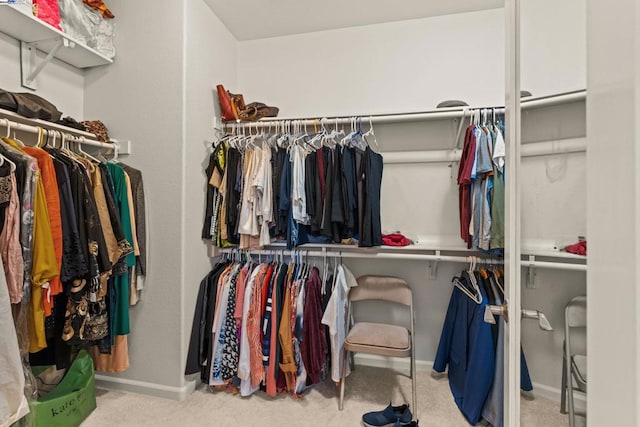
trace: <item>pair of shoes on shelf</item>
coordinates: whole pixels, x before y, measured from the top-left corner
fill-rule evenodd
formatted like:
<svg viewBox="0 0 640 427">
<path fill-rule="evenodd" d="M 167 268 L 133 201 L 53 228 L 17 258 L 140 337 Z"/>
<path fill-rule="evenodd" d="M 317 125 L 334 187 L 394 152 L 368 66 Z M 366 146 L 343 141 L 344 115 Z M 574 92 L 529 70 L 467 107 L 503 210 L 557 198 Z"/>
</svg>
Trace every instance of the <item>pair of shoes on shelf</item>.
<svg viewBox="0 0 640 427">
<path fill-rule="evenodd" d="M 407 403 L 399 406 L 394 406 L 390 403 L 384 410 L 369 412 L 363 415 L 362 419 L 363 423 L 366 427 L 381 427 L 386 426 L 390 427 L 407 426 L 418 426 L 417 422 L 412 421 L 413 416 Z"/>
<path fill-rule="evenodd" d="M 233 121 L 255 121 L 267 117 L 276 117 L 280 111 L 277 107 L 269 106 L 263 103 L 255 102 L 245 104 L 244 98 L 242 94 L 234 94 L 226 90 L 223 85 L 217 85 L 216 88 L 221 111 L 222 120 L 226 122 Z"/>
</svg>

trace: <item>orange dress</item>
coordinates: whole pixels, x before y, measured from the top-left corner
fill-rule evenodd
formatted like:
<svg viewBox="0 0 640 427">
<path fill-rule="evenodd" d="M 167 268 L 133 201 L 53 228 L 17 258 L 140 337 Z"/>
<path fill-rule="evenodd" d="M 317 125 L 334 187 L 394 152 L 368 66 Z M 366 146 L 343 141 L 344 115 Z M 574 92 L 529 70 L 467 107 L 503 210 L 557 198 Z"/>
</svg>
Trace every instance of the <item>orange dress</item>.
<svg viewBox="0 0 640 427">
<path fill-rule="evenodd" d="M 59 195 L 56 175 L 53 162 L 49 154 L 40 148 L 24 146 L 23 151 L 37 160 L 40 171 L 41 179 L 43 185 L 52 237 L 56 263 L 59 271 L 61 271 L 63 247 L 63 238 Z M 43 289 L 43 305 L 45 316 L 50 316 L 53 305 L 53 300 L 51 297 L 59 294 L 63 292 L 62 283 L 58 274 L 54 278 L 49 281 L 49 289 Z"/>
</svg>

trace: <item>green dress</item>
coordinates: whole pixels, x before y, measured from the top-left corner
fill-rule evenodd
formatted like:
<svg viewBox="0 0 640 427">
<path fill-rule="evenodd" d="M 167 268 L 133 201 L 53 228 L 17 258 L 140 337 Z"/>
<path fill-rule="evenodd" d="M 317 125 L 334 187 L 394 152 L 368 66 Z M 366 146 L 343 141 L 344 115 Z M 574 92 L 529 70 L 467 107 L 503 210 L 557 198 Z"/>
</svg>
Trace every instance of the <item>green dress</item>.
<svg viewBox="0 0 640 427">
<path fill-rule="evenodd" d="M 109 280 L 113 282 L 109 289 L 114 291 L 114 295 L 111 299 L 114 306 L 110 313 L 113 313 L 111 335 L 112 343 L 116 335 L 126 335 L 130 333 L 129 310 L 129 269 L 134 266 L 136 262 L 134 252 L 131 251 L 119 260 L 113 270 L 113 274 Z M 113 186 L 114 198 L 124 236 L 129 243 L 133 242 L 133 238 L 130 214 L 126 177 L 124 169 L 117 164 L 111 163 L 107 163 L 107 168 L 112 178 Z"/>
</svg>

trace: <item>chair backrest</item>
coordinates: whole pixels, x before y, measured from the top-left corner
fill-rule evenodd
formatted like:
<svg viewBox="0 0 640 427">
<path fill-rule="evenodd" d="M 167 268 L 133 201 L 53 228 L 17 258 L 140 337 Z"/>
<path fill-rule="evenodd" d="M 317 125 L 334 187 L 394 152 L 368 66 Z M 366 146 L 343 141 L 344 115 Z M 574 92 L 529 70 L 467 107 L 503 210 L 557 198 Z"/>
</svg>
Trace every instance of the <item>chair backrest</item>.
<svg viewBox="0 0 640 427">
<path fill-rule="evenodd" d="M 570 328 L 587 327 L 587 300 L 586 296 L 577 296 L 572 299 L 567 305 L 565 309 L 565 319 L 566 325 Z"/>
<path fill-rule="evenodd" d="M 349 301 L 377 300 L 395 302 L 407 306 L 412 307 L 412 292 L 406 281 L 396 277 L 384 276 L 366 275 L 357 278 L 358 286 L 352 287 L 349 293 Z"/>
</svg>

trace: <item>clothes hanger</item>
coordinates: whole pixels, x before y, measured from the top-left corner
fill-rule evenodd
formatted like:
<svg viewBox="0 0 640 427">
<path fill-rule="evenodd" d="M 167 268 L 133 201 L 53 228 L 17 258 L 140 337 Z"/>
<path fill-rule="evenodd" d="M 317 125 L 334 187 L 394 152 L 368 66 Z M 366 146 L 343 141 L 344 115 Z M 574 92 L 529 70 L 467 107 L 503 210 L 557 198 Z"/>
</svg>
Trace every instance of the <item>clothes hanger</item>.
<svg viewBox="0 0 640 427">
<path fill-rule="evenodd" d="M 17 167 L 15 163 L 1 153 L 0 154 L 0 165 L 3 165 L 5 161 L 9 163 L 11 172 L 15 172 Z M 8 139 L 11 131 L 11 123 L 8 119 L 4 119 L 7 127 L 7 137 Z"/>
<path fill-rule="evenodd" d="M 354 124 L 355 132 L 352 136 L 349 142 L 349 147 L 353 148 L 357 148 L 361 150 L 361 151 L 365 151 L 367 147 L 367 143 L 363 137 L 362 120 L 359 116 L 354 119 Z"/>
<path fill-rule="evenodd" d="M 478 304 L 481 304 L 483 300 L 482 295 L 479 293 L 475 296 L 465 285 L 461 283 L 458 277 L 454 277 L 452 280 L 453 285 L 460 290 L 472 300 Z"/>
<path fill-rule="evenodd" d="M 352 137 L 356 134 L 355 121 L 355 117 L 350 117 L 351 132 L 341 139 L 339 145 L 344 146 L 350 142 Z"/>
<path fill-rule="evenodd" d="M 321 121 L 321 129 L 322 130 L 318 131 L 317 124 L 317 119 L 314 119 L 313 125 L 314 127 L 314 131 L 313 136 L 306 142 L 315 150 L 316 150 L 320 147 L 316 146 L 316 141 L 321 141 L 324 136 L 326 132 L 326 130 Z"/>
<path fill-rule="evenodd" d="M 15 163 L 7 157 L 0 153 L 0 165 L 3 165 L 5 161 L 10 164 L 10 170 L 11 172 L 15 172 L 17 168 L 16 163 Z"/>
<path fill-rule="evenodd" d="M 82 137 L 76 137 L 74 141 L 76 145 L 76 149 L 79 154 L 83 157 L 87 159 L 96 163 L 101 163 L 100 160 L 99 160 L 83 150 L 82 149 L 82 142 L 87 142 L 86 138 Z"/>
<path fill-rule="evenodd" d="M 47 134 L 46 130 L 40 127 L 38 127 L 38 140 L 36 144 L 37 149 L 38 148 L 45 148 L 47 145 Z"/>
<path fill-rule="evenodd" d="M 9 161 L 9 159 L 5 157 L 1 152 L 0 154 L 0 166 L 4 165 L 5 160 Z M 7 120 L 5 120 L 7 128 L 11 127 L 10 126 L 9 121 Z M 12 168 L 11 170 L 13 171 L 16 170 Z M 10 132 L 10 130 L 7 131 Z M 15 164 L 14 165 L 15 167 Z"/>
<path fill-rule="evenodd" d="M 369 123 L 370 127 L 368 131 L 363 135 L 363 138 L 368 146 L 371 147 L 371 145 L 366 138 L 367 136 L 371 136 L 373 137 L 373 141 L 375 145 L 375 149 L 371 148 L 376 152 L 379 152 L 379 145 L 377 141 L 373 127 L 372 121 L 372 117 L 370 114 L 369 119 Z"/>
<path fill-rule="evenodd" d="M 46 137 L 47 141 L 45 144 L 45 146 L 50 145 L 52 149 L 59 149 L 59 147 L 56 147 L 55 141 L 56 137 L 55 132 L 51 131 L 46 131 Z M 51 144 L 49 144 L 49 140 L 53 140 L 51 142 Z"/>
<path fill-rule="evenodd" d="M 16 132 L 14 128 L 13 134 L 13 138 L 12 139 L 9 135 L 9 127 L 8 129 L 8 133 L 7 138 L 9 138 L 14 142 L 20 147 L 23 148 L 25 147 L 25 144 L 20 140 L 16 137 Z"/>
<path fill-rule="evenodd" d="M 482 294 L 479 287 L 477 280 L 474 273 L 477 265 L 477 257 L 471 255 L 470 266 L 467 272 L 467 276 L 468 276 L 474 291 L 475 291 L 477 296 L 474 300 L 479 304 L 482 302 Z"/>
<path fill-rule="evenodd" d="M 70 149 L 69 146 L 68 141 L 66 137 L 66 134 L 60 132 L 56 130 L 57 131 L 53 131 L 55 135 L 56 134 L 59 135 L 61 140 L 60 145 L 60 150 L 64 153 L 68 155 L 70 157 L 75 160 L 77 159 L 77 154 Z M 55 137 L 54 139 L 54 144 L 55 142 Z"/>
</svg>

